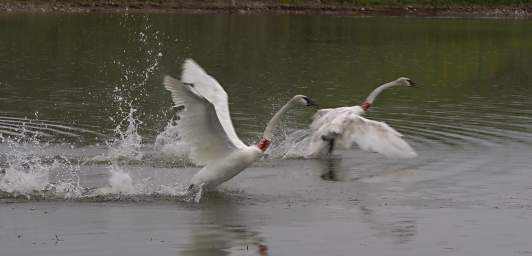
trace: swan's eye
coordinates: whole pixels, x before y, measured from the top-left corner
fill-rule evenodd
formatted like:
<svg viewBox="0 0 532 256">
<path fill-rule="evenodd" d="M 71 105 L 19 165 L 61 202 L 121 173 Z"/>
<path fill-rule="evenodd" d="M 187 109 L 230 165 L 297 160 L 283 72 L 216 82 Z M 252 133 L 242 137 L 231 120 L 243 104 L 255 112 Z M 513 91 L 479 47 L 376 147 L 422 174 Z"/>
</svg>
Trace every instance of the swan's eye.
<svg viewBox="0 0 532 256">
<path fill-rule="evenodd" d="M 414 86 L 417 84 L 415 82 L 410 79 L 407 79 L 408 86 Z"/>
<path fill-rule="evenodd" d="M 194 87 L 194 84 L 192 83 L 182 83 L 184 84 L 191 87 Z"/>
</svg>

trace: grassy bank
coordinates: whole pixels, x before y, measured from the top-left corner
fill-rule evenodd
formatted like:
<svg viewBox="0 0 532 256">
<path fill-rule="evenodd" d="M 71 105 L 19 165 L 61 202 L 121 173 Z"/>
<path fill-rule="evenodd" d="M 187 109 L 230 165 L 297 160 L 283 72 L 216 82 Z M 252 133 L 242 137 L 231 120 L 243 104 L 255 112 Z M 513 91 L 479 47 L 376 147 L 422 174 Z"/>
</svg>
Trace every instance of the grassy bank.
<svg viewBox="0 0 532 256">
<path fill-rule="evenodd" d="M 415 6 L 469 6 L 474 5 L 495 6 L 499 5 L 500 6 L 507 5 L 512 6 L 523 5 L 532 3 L 532 1 L 528 0 L 325 0 L 319 1 L 297 0 L 280 0 L 280 2 L 291 4 L 303 4 L 307 3 L 318 2 L 324 4 L 333 4 L 338 5 L 347 4 L 361 6 L 408 6 L 406 5 Z"/>
<path fill-rule="evenodd" d="M 0 2 L 0 10 L 10 12 L 39 11 L 78 12 L 121 12 L 125 11 L 136 12 L 237 12 L 241 13 L 258 12 L 285 13 L 311 13 L 357 15 L 382 15 L 405 16 L 495 16 L 532 17 L 532 0 L 268 0 L 264 1 L 252 0 L 160 0 L 56 0 L 52 1 L 36 0 L 5 0 Z"/>
</svg>

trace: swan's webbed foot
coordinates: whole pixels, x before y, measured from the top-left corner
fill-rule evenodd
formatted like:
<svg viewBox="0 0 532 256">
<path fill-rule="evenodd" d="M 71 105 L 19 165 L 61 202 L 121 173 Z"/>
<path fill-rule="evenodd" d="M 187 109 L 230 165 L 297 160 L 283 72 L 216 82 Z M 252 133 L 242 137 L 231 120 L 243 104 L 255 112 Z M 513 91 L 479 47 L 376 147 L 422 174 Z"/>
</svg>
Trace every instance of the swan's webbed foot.
<svg viewBox="0 0 532 256">
<path fill-rule="evenodd" d="M 202 197 L 205 192 L 203 186 L 205 185 L 203 184 L 198 185 L 192 184 L 190 184 L 186 192 L 189 196 L 192 196 L 192 198 L 191 198 L 194 202 L 199 203 Z"/>
</svg>

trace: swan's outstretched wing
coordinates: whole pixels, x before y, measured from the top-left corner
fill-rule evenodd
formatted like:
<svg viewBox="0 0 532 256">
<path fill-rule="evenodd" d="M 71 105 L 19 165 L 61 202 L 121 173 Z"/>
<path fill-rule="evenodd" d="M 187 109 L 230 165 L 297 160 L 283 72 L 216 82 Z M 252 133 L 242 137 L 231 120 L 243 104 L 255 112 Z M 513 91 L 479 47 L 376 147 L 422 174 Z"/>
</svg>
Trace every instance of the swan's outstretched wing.
<svg viewBox="0 0 532 256">
<path fill-rule="evenodd" d="M 335 110 L 333 109 L 328 108 L 326 109 L 320 109 L 314 114 L 312 118 L 313 122 L 311 124 L 311 129 L 315 130 L 320 128 L 319 127 L 324 123 L 327 122 L 327 114 Z"/>
<path fill-rule="evenodd" d="M 238 137 L 234 129 L 231 119 L 228 104 L 228 98 L 227 94 L 220 84 L 215 79 L 209 75 L 196 63 L 191 58 L 184 61 L 181 79 L 184 84 L 192 84 L 197 92 L 206 99 L 213 104 L 220 122 L 228 137 L 236 147 L 241 148 L 246 146 Z"/>
<path fill-rule="evenodd" d="M 392 158 L 412 158 L 417 156 L 417 154 L 406 141 L 403 140 L 401 134 L 384 122 L 380 122 L 367 119 L 357 115 L 348 115 L 345 120 L 345 129 L 343 133 L 339 138 L 339 142 L 344 144 L 345 147 L 350 146 L 353 140 L 362 149 L 366 151 L 376 152 Z"/>
<path fill-rule="evenodd" d="M 340 147 L 346 149 L 350 149 L 355 142 L 363 150 L 379 153 L 389 157 L 398 158 L 411 158 L 417 155 L 415 151 L 401 138 L 401 134 L 383 122 L 373 121 L 359 116 L 359 108 L 345 107 L 342 108 L 332 109 L 318 116 L 311 125 L 312 135 L 305 157 L 315 157 L 324 152 L 328 146 L 328 142 L 323 139 L 334 139 L 336 147 Z"/>
<path fill-rule="evenodd" d="M 165 76 L 163 83 L 166 89 L 171 92 L 173 100 L 176 106 L 184 106 L 184 108 L 179 114 L 180 118 L 177 127 L 183 142 L 190 146 L 190 158 L 196 164 L 201 165 L 205 165 L 227 155 L 238 148 L 228 136 L 226 132 L 223 128 L 212 103 L 202 95 L 196 91 L 193 85 L 183 83 L 169 76 Z"/>
</svg>

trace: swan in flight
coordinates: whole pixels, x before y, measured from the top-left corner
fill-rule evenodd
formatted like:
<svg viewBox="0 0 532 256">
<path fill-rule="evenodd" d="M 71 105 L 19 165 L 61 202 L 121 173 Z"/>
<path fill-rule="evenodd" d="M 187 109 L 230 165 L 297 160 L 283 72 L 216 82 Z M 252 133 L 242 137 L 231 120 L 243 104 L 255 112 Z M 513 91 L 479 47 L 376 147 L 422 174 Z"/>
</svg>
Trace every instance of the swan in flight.
<svg viewBox="0 0 532 256">
<path fill-rule="evenodd" d="M 194 189 L 209 190 L 230 179 L 239 173 L 261 157 L 270 144 L 274 128 L 280 120 L 281 116 L 289 109 L 297 105 L 317 106 L 311 99 L 303 95 L 296 95 L 285 104 L 273 117 L 266 126 L 263 136 L 256 145 L 247 146 L 240 140 L 235 131 L 230 117 L 227 94 L 218 82 L 191 59 L 188 59 L 184 62 L 181 81 L 165 75 L 163 83 L 166 89 L 170 91 L 174 104 L 180 109 L 178 127 L 182 141 L 190 148 L 189 158 L 196 164 L 204 166 L 192 178 L 189 190 Z"/>
<path fill-rule="evenodd" d="M 412 87 L 416 85 L 411 79 L 402 77 L 390 82 L 386 83 L 374 89 L 360 106 L 343 107 L 318 110 L 313 117 L 313 121 L 310 126 L 312 134 L 307 148 L 305 154 L 305 158 L 314 158 L 324 154 L 330 154 L 336 146 L 345 149 L 350 149 L 355 142 L 362 149 L 366 151 L 376 152 L 392 158 L 412 158 L 418 155 L 401 137 L 401 134 L 385 123 L 367 119 L 360 116 L 366 113 L 373 103 L 376 97 L 383 91 L 389 88 L 397 86 Z"/>
</svg>

